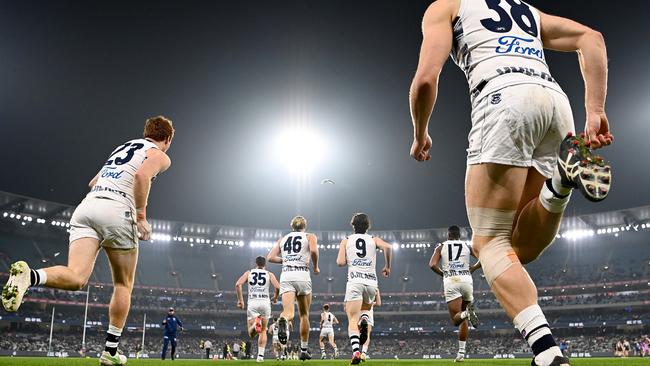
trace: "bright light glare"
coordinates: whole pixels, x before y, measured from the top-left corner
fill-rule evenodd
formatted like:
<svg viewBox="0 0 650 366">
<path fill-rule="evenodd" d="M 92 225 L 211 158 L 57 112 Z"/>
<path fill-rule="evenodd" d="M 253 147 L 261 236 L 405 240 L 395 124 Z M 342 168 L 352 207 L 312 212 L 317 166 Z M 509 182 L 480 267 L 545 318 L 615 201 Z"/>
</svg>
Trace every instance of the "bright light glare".
<svg viewBox="0 0 650 366">
<path fill-rule="evenodd" d="M 325 143 L 320 137 L 317 132 L 301 128 L 296 128 L 287 130 L 278 135 L 275 141 L 275 150 L 276 158 L 291 171 L 297 173 L 305 173 L 317 165 L 322 158 L 325 151 Z"/>
</svg>

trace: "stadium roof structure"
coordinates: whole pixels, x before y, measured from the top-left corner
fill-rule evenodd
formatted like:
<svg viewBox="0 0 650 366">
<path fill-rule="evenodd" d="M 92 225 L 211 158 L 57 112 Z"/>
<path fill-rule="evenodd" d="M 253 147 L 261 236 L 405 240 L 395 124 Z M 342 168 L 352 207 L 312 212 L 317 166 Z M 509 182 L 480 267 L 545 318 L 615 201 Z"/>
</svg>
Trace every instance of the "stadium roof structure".
<svg viewBox="0 0 650 366">
<path fill-rule="evenodd" d="M 209 245 L 242 246 L 246 243 L 253 247 L 271 247 L 278 238 L 285 234 L 287 230 L 267 228 L 241 227 L 183 222 L 157 219 L 149 219 L 153 231 L 152 238 L 154 242 L 181 242 L 193 245 Z M 595 235 L 607 235 L 618 236 L 619 232 L 650 230 L 650 205 L 633 208 L 583 215 L 565 217 L 558 238 L 574 240 Z M 0 191 L 0 219 L 16 220 L 25 228 L 34 225 L 47 225 L 67 230 L 75 206 L 43 200 L 6 192 Z M 413 248 L 428 247 L 446 238 L 447 227 L 410 230 L 373 230 L 373 234 L 377 235 L 403 248 Z M 326 249 L 335 249 L 335 245 L 348 235 L 349 231 L 315 231 Z M 463 234 L 467 237 L 471 236 L 471 229 L 465 226 Z"/>
</svg>

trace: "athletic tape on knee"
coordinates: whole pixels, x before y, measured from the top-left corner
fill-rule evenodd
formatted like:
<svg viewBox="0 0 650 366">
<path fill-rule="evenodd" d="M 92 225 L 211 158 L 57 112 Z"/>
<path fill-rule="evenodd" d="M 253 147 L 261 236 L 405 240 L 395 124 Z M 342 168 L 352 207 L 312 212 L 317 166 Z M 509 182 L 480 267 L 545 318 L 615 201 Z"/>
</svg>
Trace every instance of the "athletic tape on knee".
<svg viewBox="0 0 650 366">
<path fill-rule="evenodd" d="M 507 271 L 512 265 L 520 262 L 511 245 L 510 238 L 506 237 L 500 236 L 493 239 L 480 249 L 479 255 L 479 259 L 483 268 L 483 272 L 489 285 L 491 286 L 493 281 L 497 279 L 500 275 Z"/>
<path fill-rule="evenodd" d="M 510 237 L 513 223 L 516 214 L 516 210 L 506 210 L 490 208 L 470 207 L 472 208 L 468 208 L 468 219 L 474 235 L 491 237 L 504 236 Z"/>
<path fill-rule="evenodd" d="M 516 214 L 516 210 L 507 210 L 488 208 L 468 208 L 468 218 L 474 235 L 478 236 L 495 237 L 479 250 L 479 257 L 486 279 L 490 285 L 514 263 L 519 263 L 519 260 L 511 245 L 511 234 L 513 222 Z"/>
</svg>

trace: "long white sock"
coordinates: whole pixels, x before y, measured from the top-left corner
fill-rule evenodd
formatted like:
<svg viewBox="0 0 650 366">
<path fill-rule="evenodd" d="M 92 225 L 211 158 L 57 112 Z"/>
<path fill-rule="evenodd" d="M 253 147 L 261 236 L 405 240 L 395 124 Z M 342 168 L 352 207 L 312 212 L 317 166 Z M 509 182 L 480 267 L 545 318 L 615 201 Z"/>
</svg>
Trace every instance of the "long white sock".
<svg viewBox="0 0 650 366">
<path fill-rule="evenodd" d="M 565 195 L 560 194 L 555 191 L 552 185 L 551 180 L 547 180 L 544 185 L 543 185 L 539 195 L 539 200 L 542 205 L 545 209 L 551 213 L 563 213 L 570 199 L 571 195 L 571 190 Z"/>
<path fill-rule="evenodd" d="M 546 366 L 550 364 L 555 356 L 562 356 L 561 352 L 554 340 L 549 325 L 539 305 L 531 305 L 522 311 L 514 318 L 513 323 L 528 343 L 535 354 L 535 363 L 540 366 Z"/>
<path fill-rule="evenodd" d="M 465 353 L 466 341 L 461 341 L 459 340 L 458 342 L 459 348 L 458 352 L 463 354 Z"/>
</svg>

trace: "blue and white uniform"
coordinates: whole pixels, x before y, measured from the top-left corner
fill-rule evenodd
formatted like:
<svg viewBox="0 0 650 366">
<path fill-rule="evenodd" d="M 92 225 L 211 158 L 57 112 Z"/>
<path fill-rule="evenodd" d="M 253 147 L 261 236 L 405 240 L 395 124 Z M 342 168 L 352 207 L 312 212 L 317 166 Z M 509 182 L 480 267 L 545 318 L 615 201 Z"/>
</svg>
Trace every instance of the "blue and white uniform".
<svg viewBox="0 0 650 366">
<path fill-rule="evenodd" d="M 179 327 L 182 328 L 182 323 L 180 319 L 174 315 L 167 315 L 161 324 L 165 327 L 164 331 L 162 355 L 162 359 L 165 359 L 169 344 L 171 343 L 172 348 L 171 352 L 173 357 L 177 344 L 177 331 Z"/>
<path fill-rule="evenodd" d="M 307 295 L 312 293 L 312 284 L 310 274 L 310 265 L 311 255 L 308 238 L 309 234 L 302 232 L 291 232 L 283 237 L 278 244 L 280 249 L 280 253 L 282 260 L 282 272 L 280 276 L 280 295 L 289 292 L 294 292 L 298 295 Z"/>
<path fill-rule="evenodd" d="M 248 293 L 247 316 L 248 320 L 254 319 L 259 316 L 268 319 L 271 314 L 271 304 L 269 290 L 271 282 L 269 272 L 263 269 L 256 268 L 249 271 L 248 280 Z"/>
<path fill-rule="evenodd" d="M 376 271 L 376 256 L 377 248 L 373 237 L 367 234 L 354 234 L 347 237 L 346 252 L 346 256 L 348 271 L 348 277 L 346 287 L 346 293 L 344 301 L 349 301 L 362 300 L 367 304 L 372 304 L 375 300 L 378 287 L 378 283 Z"/>
<path fill-rule="evenodd" d="M 541 35 L 540 13 L 537 9 L 520 0 L 461 0 L 458 15 L 453 24 L 453 40 L 451 57 L 466 75 L 472 103 L 472 128 L 469 134 L 468 164 L 493 163 L 525 167 L 534 167 L 546 177 L 550 177 L 556 165 L 556 157 L 560 142 L 567 132 L 574 130 L 573 118 L 567 97 L 552 76 L 546 63 Z"/>
<path fill-rule="evenodd" d="M 440 267 L 443 273 L 444 296 L 447 302 L 454 300 L 460 297 L 465 301 L 473 302 L 473 279 L 470 271 L 471 249 L 469 242 L 458 240 L 448 240 L 438 245 L 440 252 Z"/>
<path fill-rule="evenodd" d="M 149 149 L 158 149 L 154 143 L 145 139 L 136 139 L 127 142 L 115 148 L 98 174 L 98 180 L 86 197 L 76 208 L 70 221 L 70 242 L 87 237 L 98 239 L 103 247 L 122 249 L 135 249 L 138 244 L 135 201 L 134 196 L 135 174 L 146 159 L 146 154 Z"/>
</svg>

